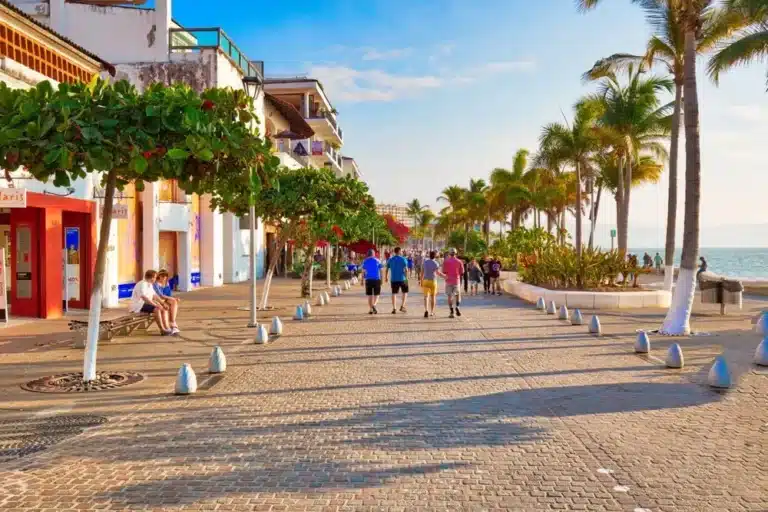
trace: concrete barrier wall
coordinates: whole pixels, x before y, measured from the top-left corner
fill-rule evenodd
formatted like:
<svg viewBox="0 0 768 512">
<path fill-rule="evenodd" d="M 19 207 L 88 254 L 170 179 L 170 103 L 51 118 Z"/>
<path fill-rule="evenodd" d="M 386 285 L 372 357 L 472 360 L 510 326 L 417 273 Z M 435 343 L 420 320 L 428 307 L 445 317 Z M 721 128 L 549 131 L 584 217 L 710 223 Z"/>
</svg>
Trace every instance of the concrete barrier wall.
<svg viewBox="0 0 768 512">
<path fill-rule="evenodd" d="M 645 291 L 610 292 L 568 291 L 558 290 L 550 290 L 520 282 L 513 279 L 505 279 L 502 286 L 506 292 L 530 303 L 535 303 L 539 297 L 544 297 L 545 301 L 553 301 L 558 305 L 565 305 L 569 308 L 592 309 L 598 310 L 605 309 L 655 308 L 668 308 L 671 301 L 671 292 L 659 290 Z"/>
</svg>

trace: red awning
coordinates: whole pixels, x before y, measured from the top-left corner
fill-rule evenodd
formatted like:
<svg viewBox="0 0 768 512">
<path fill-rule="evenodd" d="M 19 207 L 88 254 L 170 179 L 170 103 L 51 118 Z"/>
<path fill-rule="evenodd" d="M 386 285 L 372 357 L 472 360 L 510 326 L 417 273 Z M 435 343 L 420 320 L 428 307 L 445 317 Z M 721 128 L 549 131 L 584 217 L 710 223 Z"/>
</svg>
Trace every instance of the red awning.
<svg viewBox="0 0 768 512">
<path fill-rule="evenodd" d="M 361 254 L 365 254 L 371 249 L 375 250 L 377 249 L 375 245 L 369 241 L 365 240 L 360 240 L 350 244 L 340 244 L 343 246 L 356 253 Z"/>
</svg>

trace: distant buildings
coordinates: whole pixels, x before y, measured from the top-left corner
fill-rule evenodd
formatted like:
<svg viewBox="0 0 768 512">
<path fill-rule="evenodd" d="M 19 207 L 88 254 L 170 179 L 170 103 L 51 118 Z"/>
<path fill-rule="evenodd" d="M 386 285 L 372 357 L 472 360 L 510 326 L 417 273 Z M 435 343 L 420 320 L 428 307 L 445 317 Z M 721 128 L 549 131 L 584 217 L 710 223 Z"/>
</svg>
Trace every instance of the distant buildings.
<svg viewBox="0 0 768 512">
<path fill-rule="evenodd" d="M 415 224 L 413 218 L 408 215 L 407 207 L 403 205 L 391 204 L 378 204 L 376 207 L 377 212 L 381 215 L 390 215 L 397 221 L 403 224 L 409 228 L 413 228 Z"/>
</svg>

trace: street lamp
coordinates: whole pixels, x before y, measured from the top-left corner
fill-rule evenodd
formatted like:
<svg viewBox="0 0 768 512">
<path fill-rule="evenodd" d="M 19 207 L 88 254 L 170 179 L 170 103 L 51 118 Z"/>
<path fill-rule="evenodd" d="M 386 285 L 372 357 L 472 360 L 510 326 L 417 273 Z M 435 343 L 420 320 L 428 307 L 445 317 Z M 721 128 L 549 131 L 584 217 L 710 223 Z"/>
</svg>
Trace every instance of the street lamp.
<svg viewBox="0 0 768 512">
<path fill-rule="evenodd" d="M 257 305 L 258 299 L 257 295 L 256 282 L 257 265 L 256 264 L 256 228 L 255 197 L 252 195 L 249 202 L 249 226 L 250 236 L 249 247 L 250 283 L 250 319 L 248 325 L 251 328 L 258 327 L 257 316 Z M 263 78 L 260 76 L 249 76 L 247 75 L 242 78 L 243 88 L 247 95 L 256 101 L 263 88 Z M 253 168 L 249 172 L 256 172 Z"/>
</svg>

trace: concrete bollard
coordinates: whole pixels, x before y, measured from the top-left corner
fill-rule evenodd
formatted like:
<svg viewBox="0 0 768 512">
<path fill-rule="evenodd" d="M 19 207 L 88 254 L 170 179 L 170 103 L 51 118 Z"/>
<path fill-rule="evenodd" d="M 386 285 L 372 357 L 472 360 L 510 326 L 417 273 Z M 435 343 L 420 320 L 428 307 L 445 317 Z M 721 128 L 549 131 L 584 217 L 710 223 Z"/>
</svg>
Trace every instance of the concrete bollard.
<svg viewBox="0 0 768 512">
<path fill-rule="evenodd" d="M 536 308 L 539 310 L 543 311 L 546 309 L 546 305 L 545 301 L 543 297 L 539 297 L 536 303 Z"/>
<path fill-rule="evenodd" d="M 635 342 L 634 347 L 635 353 L 646 354 L 650 352 L 650 341 L 648 336 L 645 331 L 639 332 Z"/>
<path fill-rule="evenodd" d="M 337 297 L 340 295 L 339 288 L 338 286 L 334 286 L 332 289 L 332 295 L 333 297 Z"/>
<path fill-rule="evenodd" d="M 755 326 L 755 332 L 762 336 L 766 336 L 766 317 L 768 316 L 768 312 L 761 314 Z"/>
<path fill-rule="evenodd" d="M 209 373 L 215 374 L 216 373 L 224 373 L 226 370 L 226 358 L 224 353 L 220 346 L 216 346 L 212 351 L 209 360 Z"/>
<path fill-rule="evenodd" d="M 272 320 L 270 330 L 270 334 L 274 335 L 279 336 L 283 334 L 283 324 L 279 317 L 275 316 Z"/>
<path fill-rule="evenodd" d="M 312 316 L 312 308 L 310 303 L 309 300 L 306 300 L 303 305 L 303 309 L 304 317 L 308 319 Z"/>
<path fill-rule="evenodd" d="M 267 344 L 269 341 L 269 335 L 267 330 L 264 324 L 260 324 L 257 329 L 255 340 L 255 344 Z"/>
<path fill-rule="evenodd" d="M 324 294 L 320 293 L 321 294 L 318 294 L 317 302 L 317 306 L 321 306 L 321 307 L 326 305 Z"/>
<path fill-rule="evenodd" d="M 558 317 L 561 320 L 569 320 L 569 312 L 566 306 L 562 304 L 559 310 Z"/>
<path fill-rule="evenodd" d="M 304 320 L 304 312 L 303 308 L 300 304 L 296 309 L 296 314 L 295 312 L 294 320 Z"/>
<path fill-rule="evenodd" d="M 592 315 L 589 326 L 589 333 L 594 334 L 598 336 L 602 334 L 602 330 L 600 321 L 597 315 Z"/>
<path fill-rule="evenodd" d="M 324 298 L 326 304 L 329 304 L 330 302 L 330 296 L 327 291 L 324 291 L 322 294 Z"/>
<path fill-rule="evenodd" d="M 731 377 L 726 360 L 725 360 L 724 356 L 721 355 L 716 357 L 714 362 L 708 373 L 708 382 L 710 386 L 715 388 L 726 389 L 731 387 Z"/>
<path fill-rule="evenodd" d="M 186 395 L 195 393 L 197 389 L 197 381 L 195 373 L 190 364 L 184 363 L 179 369 L 175 385 L 174 393 L 178 395 Z"/>
<path fill-rule="evenodd" d="M 571 321 L 572 325 L 583 325 L 583 317 L 581 312 L 579 309 L 575 309 L 573 314 L 571 316 Z"/>
<path fill-rule="evenodd" d="M 668 349 L 666 358 L 665 363 L 668 368 L 684 368 L 684 359 L 682 349 L 678 343 L 674 343 Z"/>
<path fill-rule="evenodd" d="M 756 349 L 754 356 L 754 363 L 761 366 L 768 366 L 768 335 L 761 342 Z"/>
<path fill-rule="evenodd" d="M 553 315 L 555 314 L 557 309 L 556 305 L 554 301 L 550 301 L 547 306 L 546 313 L 549 315 Z"/>
</svg>

